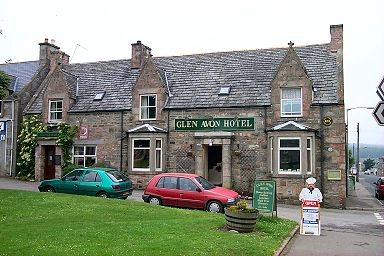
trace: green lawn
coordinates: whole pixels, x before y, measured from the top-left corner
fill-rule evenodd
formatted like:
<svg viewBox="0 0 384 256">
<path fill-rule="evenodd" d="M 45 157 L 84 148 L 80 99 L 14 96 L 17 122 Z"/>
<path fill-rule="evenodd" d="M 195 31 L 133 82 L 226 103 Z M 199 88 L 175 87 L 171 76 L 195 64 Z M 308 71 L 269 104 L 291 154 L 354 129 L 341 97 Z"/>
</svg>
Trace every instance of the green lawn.
<svg viewBox="0 0 384 256">
<path fill-rule="evenodd" d="M 224 226 L 224 214 L 214 214 L 202 211 L 181 209 L 166 207 L 152 206 L 145 203 L 114 199 L 108 199 L 60 194 L 31 192 L 10 190 L 0 190 L 0 255 L 264 255 L 272 255 L 295 226 L 295 222 L 278 218 L 262 217 L 258 220 L 257 228 L 258 232 L 243 234 L 225 232 L 220 229 Z"/>
</svg>

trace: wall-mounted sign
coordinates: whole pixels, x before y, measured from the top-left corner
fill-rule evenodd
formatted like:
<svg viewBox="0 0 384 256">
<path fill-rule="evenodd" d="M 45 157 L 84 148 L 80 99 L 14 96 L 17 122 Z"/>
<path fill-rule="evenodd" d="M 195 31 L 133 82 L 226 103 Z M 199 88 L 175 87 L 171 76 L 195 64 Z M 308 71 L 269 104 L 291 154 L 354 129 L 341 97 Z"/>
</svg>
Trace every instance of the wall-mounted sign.
<svg viewBox="0 0 384 256">
<path fill-rule="evenodd" d="M 327 117 L 323 118 L 323 123 L 325 126 L 329 126 L 333 124 L 333 119 L 330 117 Z"/>
<path fill-rule="evenodd" d="M 205 119 L 175 119 L 175 131 L 183 131 L 206 130 L 254 130 L 255 128 L 254 124 L 255 122 L 254 118 L 209 118 Z"/>
<path fill-rule="evenodd" d="M 84 139 L 82 140 L 88 139 L 89 132 L 88 131 L 88 127 L 84 125 L 82 125 L 81 127 L 80 125 L 79 138 L 80 139 Z"/>
<path fill-rule="evenodd" d="M 5 141 L 6 139 L 6 123 L 7 122 L 3 121 L 1 122 L 0 123 L 0 141 Z"/>
</svg>

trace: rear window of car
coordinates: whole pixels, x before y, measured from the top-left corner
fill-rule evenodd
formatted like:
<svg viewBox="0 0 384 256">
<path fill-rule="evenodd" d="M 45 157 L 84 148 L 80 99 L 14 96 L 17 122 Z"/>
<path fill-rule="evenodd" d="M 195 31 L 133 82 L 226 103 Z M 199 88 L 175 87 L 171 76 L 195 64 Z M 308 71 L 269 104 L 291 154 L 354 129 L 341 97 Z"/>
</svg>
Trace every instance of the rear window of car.
<svg viewBox="0 0 384 256">
<path fill-rule="evenodd" d="M 115 170 L 110 170 L 105 172 L 108 177 L 114 182 L 118 182 L 127 181 L 128 179 L 128 177 L 124 175 L 124 174 L 119 171 Z"/>
<path fill-rule="evenodd" d="M 162 188 L 166 188 L 175 189 L 177 188 L 177 177 L 161 177 L 158 182 L 157 181 L 156 187 Z"/>
</svg>

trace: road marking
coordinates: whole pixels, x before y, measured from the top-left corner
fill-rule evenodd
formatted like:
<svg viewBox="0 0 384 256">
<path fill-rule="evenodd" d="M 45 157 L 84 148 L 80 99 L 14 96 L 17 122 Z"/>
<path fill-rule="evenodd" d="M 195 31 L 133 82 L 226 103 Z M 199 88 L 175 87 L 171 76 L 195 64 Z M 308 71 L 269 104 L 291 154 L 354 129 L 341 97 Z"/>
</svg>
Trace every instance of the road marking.
<svg viewBox="0 0 384 256">
<path fill-rule="evenodd" d="M 374 213 L 374 214 L 380 225 L 384 225 L 384 220 L 382 216 L 378 213 Z"/>
</svg>

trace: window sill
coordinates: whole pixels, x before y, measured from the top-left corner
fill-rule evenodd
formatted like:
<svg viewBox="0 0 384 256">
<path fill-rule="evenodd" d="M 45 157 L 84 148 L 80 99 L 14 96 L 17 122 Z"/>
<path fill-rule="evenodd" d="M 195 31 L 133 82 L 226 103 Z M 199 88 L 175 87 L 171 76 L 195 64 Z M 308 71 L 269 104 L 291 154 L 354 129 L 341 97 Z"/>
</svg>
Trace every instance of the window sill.
<svg viewBox="0 0 384 256">
<path fill-rule="evenodd" d="M 299 173 L 297 174 L 272 174 L 271 177 L 274 178 L 281 178 L 292 179 L 296 179 L 301 178 L 299 179 L 311 177 L 311 174 L 305 174 Z"/>
</svg>

